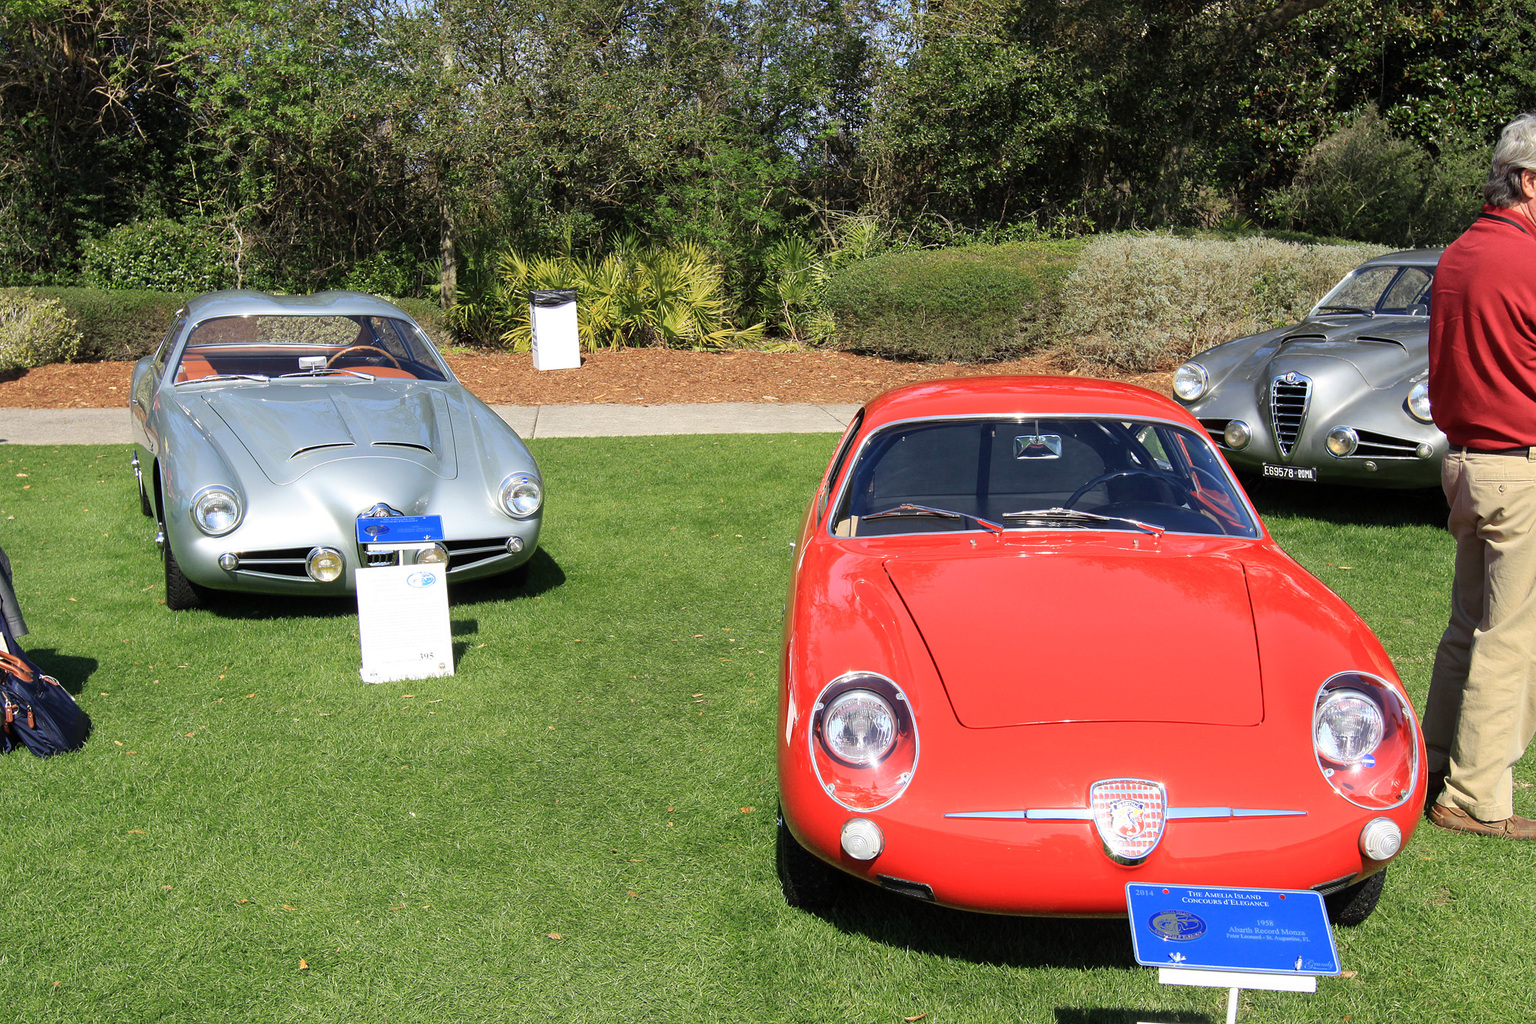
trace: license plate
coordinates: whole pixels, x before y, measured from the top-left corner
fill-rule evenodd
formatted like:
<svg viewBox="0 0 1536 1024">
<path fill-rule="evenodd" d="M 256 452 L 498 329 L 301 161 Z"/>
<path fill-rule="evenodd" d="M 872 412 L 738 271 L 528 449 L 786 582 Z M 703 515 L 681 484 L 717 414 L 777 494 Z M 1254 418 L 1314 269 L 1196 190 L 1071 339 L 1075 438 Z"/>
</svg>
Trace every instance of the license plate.
<svg viewBox="0 0 1536 1024">
<path fill-rule="evenodd" d="M 1263 463 L 1261 475 L 1264 478 L 1313 482 L 1317 480 L 1315 467 L 1303 467 Z"/>
</svg>

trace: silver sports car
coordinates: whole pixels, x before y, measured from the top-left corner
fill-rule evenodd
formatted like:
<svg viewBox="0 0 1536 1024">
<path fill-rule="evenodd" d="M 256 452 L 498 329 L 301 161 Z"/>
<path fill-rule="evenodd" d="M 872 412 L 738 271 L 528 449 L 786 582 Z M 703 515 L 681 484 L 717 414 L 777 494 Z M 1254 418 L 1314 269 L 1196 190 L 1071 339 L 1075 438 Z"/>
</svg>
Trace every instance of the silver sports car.
<svg viewBox="0 0 1536 1024">
<path fill-rule="evenodd" d="M 210 590 L 322 595 L 351 594 L 357 568 L 401 563 L 442 565 L 453 582 L 504 573 L 525 565 L 538 544 L 544 488 L 536 463 L 514 430 L 458 383 L 419 326 L 404 311 L 380 299 L 348 291 L 280 298 L 255 291 L 222 291 L 199 296 L 178 313 L 157 350 L 134 366 L 130 403 L 136 444 L 132 459 L 143 511 L 158 521 L 168 605 L 177 610 L 201 605 Z"/>
<path fill-rule="evenodd" d="M 1237 472 L 1264 478 L 1395 488 L 1438 487 L 1441 461 L 1449 443 L 1432 421 L 1427 386 L 1427 347 L 1431 280 L 1442 249 L 1426 249 L 1389 254 L 1368 260 L 1337 284 L 1300 323 L 1242 338 L 1206 350 L 1176 370 L 1174 394 L 1197 417 Z"/>
</svg>

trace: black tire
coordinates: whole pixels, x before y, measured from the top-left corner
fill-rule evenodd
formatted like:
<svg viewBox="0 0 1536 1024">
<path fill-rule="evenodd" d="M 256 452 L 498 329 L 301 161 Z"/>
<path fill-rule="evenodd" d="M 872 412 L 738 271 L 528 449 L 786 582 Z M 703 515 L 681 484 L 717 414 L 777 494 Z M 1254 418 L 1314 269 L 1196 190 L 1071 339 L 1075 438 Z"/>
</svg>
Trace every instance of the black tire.
<svg viewBox="0 0 1536 1024">
<path fill-rule="evenodd" d="M 193 582 L 186 577 L 177 563 L 167 538 L 164 549 L 166 600 L 167 607 L 173 610 L 191 610 L 201 608 L 206 604 L 208 593 L 207 589 Z"/>
<path fill-rule="evenodd" d="M 1334 925 L 1352 927 L 1363 923 L 1375 909 L 1384 888 L 1386 868 L 1363 880 L 1324 897 L 1325 904 L 1329 919 Z"/>
<path fill-rule="evenodd" d="M 802 848 L 794 838 L 781 816 L 778 823 L 776 846 L 777 871 L 786 903 L 792 907 L 812 912 L 826 911 L 834 906 L 846 882 L 846 876 Z"/>
</svg>

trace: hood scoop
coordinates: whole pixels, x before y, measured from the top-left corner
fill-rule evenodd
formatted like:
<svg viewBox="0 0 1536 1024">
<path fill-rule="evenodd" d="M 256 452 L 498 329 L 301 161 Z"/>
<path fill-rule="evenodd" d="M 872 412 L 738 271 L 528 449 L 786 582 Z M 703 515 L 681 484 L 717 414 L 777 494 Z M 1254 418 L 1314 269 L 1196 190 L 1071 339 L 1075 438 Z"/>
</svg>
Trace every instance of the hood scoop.
<svg viewBox="0 0 1536 1024">
<path fill-rule="evenodd" d="M 451 477 L 457 472 L 447 402 L 437 389 L 415 388 L 403 391 L 395 388 L 350 383 L 343 386 L 288 386 L 257 389 L 234 389 L 202 396 L 201 400 L 238 439 L 270 480 L 277 484 L 290 483 L 316 467 L 342 459 L 370 456 L 406 459 L 440 476 Z"/>
<path fill-rule="evenodd" d="M 1243 565 L 1219 555 L 1184 556 L 1105 550 L 944 560 L 892 559 L 884 566 L 931 653 L 957 717 L 968 728 L 984 728 L 1066 722 L 1188 723 L 1252 727 L 1264 718 L 1256 635 Z"/>
</svg>

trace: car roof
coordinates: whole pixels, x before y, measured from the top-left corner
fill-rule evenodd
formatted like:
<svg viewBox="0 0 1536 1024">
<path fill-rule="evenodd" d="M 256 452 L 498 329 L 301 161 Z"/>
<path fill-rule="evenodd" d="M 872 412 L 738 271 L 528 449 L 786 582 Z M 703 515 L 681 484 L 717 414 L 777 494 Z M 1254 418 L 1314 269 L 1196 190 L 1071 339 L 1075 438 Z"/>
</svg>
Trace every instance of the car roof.
<svg viewBox="0 0 1536 1024">
<path fill-rule="evenodd" d="M 991 416 L 1001 417 L 1096 416 L 1172 420 L 1200 430 L 1199 424 L 1190 414 L 1164 395 L 1136 385 L 1085 377 L 1040 375 L 1036 376 L 980 376 L 934 380 L 895 388 L 870 401 L 865 407 L 865 429 L 910 419 Z"/>
<path fill-rule="evenodd" d="M 402 309 L 383 299 L 359 292 L 336 290 L 304 295 L 275 295 L 254 290 L 242 289 L 217 291 L 199 295 L 187 303 L 186 312 L 190 322 L 230 316 L 271 315 L 329 315 L 344 316 L 369 315 L 399 318 L 414 322 Z"/>
<path fill-rule="evenodd" d="M 1381 265 L 1436 266 L 1444 250 L 1440 247 L 1409 250 L 1385 254 L 1368 259 L 1361 263 L 1361 267 Z"/>
</svg>

